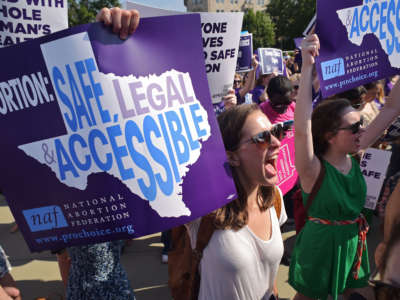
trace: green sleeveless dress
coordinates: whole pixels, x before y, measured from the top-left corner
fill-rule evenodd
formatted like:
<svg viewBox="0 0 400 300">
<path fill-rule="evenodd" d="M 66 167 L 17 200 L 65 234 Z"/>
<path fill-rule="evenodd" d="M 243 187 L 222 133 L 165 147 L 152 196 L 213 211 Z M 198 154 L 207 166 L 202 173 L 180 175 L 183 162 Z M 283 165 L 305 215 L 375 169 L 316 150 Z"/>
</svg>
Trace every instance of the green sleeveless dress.
<svg viewBox="0 0 400 300">
<path fill-rule="evenodd" d="M 358 224 L 340 225 L 330 225 L 318 224 L 307 220 L 306 224 L 298 235 L 292 255 L 289 273 L 289 284 L 297 291 L 309 297 L 317 299 L 326 299 L 329 293 L 335 299 L 347 288 L 358 288 L 367 286 L 370 272 L 367 249 L 363 253 L 361 265 L 359 272 L 358 280 L 354 279 L 351 271 L 355 260 L 358 241 Z M 363 209 L 366 197 L 366 184 L 357 161 L 352 158 L 352 168 L 346 176 L 326 161 L 321 162 L 327 167 L 324 180 L 308 212 L 309 216 L 325 219 L 339 221 L 356 219 Z M 304 206 L 309 195 L 302 192 Z"/>
</svg>

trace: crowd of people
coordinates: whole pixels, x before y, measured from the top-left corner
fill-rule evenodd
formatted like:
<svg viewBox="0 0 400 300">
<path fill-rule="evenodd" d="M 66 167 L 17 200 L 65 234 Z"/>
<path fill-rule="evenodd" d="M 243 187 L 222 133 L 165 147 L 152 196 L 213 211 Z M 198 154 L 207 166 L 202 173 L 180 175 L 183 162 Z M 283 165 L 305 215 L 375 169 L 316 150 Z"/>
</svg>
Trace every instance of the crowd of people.
<svg viewBox="0 0 400 300">
<path fill-rule="evenodd" d="M 253 71 L 234 75 L 233 88 L 215 108 L 228 160 L 238 195 L 232 202 L 210 214 L 215 229 L 202 254 L 199 266 L 200 284 L 196 299 L 279 299 L 279 292 L 276 285 L 277 272 L 284 253 L 284 247 L 280 227 L 288 220 L 296 217 L 296 209 L 293 205 L 293 191 L 298 190 L 306 211 L 305 224 L 297 235 L 294 249 L 291 255 L 288 282 L 296 291 L 295 300 L 326 299 L 329 295 L 336 300 L 341 295 L 347 299 L 400 299 L 400 191 L 399 136 L 389 126 L 395 126 L 400 114 L 400 84 L 397 76 L 355 88 L 322 101 L 315 69 L 315 59 L 319 51 L 318 35 L 312 34 L 303 39 L 301 52 L 297 51 L 296 57 L 287 56 L 284 74 L 257 74 L 258 62 L 255 55 L 252 62 Z M 71 300 L 98 299 L 136 299 L 120 260 L 122 241 L 67 248 L 57 251 L 62 277 L 67 290 L 66 297 Z M 369 147 L 385 149 L 393 153 L 386 180 L 375 212 L 365 208 L 366 186 L 359 163 L 363 150 Z M 281 123 L 294 120 L 295 152 L 295 165 L 300 181 L 285 197 L 278 187 L 277 160 L 282 139 L 289 128 Z M 139 22 L 138 12 L 116 9 L 102 9 L 97 19 L 112 27 L 114 32 L 124 39 L 135 31 Z M 383 238 L 376 251 L 375 258 L 379 281 L 372 274 L 367 251 L 368 231 L 374 213 L 380 217 Z M 22 299 L 9 272 L 10 267 L 4 252 L 0 247 L 0 299 Z M 202 218 L 185 225 L 193 249 L 195 249 Z M 168 262 L 168 250 L 175 247 L 169 233 L 163 233 L 163 240 L 167 247 L 163 253 L 163 262 Z"/>
</svg>

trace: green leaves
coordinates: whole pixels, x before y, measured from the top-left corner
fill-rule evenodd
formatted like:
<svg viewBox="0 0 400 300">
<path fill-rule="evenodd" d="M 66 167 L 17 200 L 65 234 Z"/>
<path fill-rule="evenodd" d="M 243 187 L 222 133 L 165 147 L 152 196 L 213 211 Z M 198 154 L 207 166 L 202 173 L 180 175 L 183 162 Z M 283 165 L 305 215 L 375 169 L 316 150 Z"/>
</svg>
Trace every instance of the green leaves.
<svg viewBox="0 0 400 300">
<path fill-rule="evenodd" d="M 316 12 L 316 0 L 271 0 L 267 7 L 267 11 L 270 15 L 276 27 L 275 33 L 280 47 L 287 49 L 293 49 L 293 39 L 301 36 L 306 27 Z"/>
<path fill-rule="evenodd" d="M 257 11 L 255 15 L 252 10 L 249 10 L 244 16 L 242 29 L 248 31 L 253 34 L 253 45 L 254 49 L 265 47 L 271 47 L 275 45 L 275 27 L 268 13 L 261 11 Z"/>
<path fill-rule="evenodd" d="M 104 7 L 109 7 L 107 8 L 115 7 L 120 5 L 118 0 L 68 0 L 68 6 L 69 27 L 73 26 L 88 23 L 95 21 L 95 18 L 99 10 Z"/>
</svg>

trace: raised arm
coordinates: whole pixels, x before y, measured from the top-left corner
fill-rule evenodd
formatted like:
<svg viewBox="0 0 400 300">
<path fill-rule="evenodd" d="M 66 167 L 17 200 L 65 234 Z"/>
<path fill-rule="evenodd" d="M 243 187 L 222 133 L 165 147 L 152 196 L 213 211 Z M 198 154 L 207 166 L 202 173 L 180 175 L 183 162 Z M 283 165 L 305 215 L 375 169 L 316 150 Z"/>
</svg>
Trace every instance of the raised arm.
<svg viewBox="0 0 400 300">
<path fill-rule="evenodd" d="M 258 59 L 257 61 L 256 55 L 253 55 L 252 60 L 252 65 L 253 69 L 248 73 L 248 76 L 246 81 L 244 87 L 239 90 L 239 93 L 240 97 L 244 97 L 247 93 L 253 89 L 254 89 L 255 83 L 256 70 L 259 64 Z"/>
<path fill-rule="evenodd" d="M 400 83 L 398 80 L 391 92 L 387 98 L 384 106 L 377 116 L 368 126 L 362 136 L 360 142 L 361 149 L 365 149 L 375 142 L 383 133 L 385 129 L 389 126 L 400 113 Z"/>
<path fill-rule="evenodd" d="M 299 175 L 302 188 L 306 193 L 310 193 L 313 185 L 317 178 L 320 170 L 320 162 L 314 152 L 311 127 L 312 101 L 312 77 L 313 67 L 315 63 L 315 58 L 318 54 L 319 48 L 319 38 L 314 34 L 306 37 L 302 43 L 302 67 L 299 90 L 298 97 L 296 104 L 294 124 L 295 130 L 295 161 L 296 169 Z"/>
</svg>

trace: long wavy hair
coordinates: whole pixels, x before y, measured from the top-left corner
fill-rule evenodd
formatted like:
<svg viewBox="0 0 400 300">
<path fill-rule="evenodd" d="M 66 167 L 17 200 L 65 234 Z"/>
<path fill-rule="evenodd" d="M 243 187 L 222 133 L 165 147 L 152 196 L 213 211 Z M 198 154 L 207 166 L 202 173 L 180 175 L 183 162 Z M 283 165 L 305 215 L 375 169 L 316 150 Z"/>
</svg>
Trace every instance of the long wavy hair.
<svg viewBox="0 0 400 300">
<path fill-rule="evenodd" d="M 230 203 L 219 209 L 215 213 L 215 224 L 218 229 L 229 229 L 238 230 L 245 226 L 248 222 L 247 201 L 248 196 L 244 187 L 238 176 L 238 171 L 240 167 L 235 167 L 231 166 L 232 175 L 237 191 L 238 197 Z M 236 151 L 242 138 L 242 130 L 245 122 L 249 115 L 257 111 L 261 111 L 257 104 L 244 104 L 230 108 L 218 116 L 218 120 L 222 136 L 226 151 Z M 273 199 L 274 187 L 270 186 L 260 186 L 258 190 L 258 199 L 262 199 L 258 203 L 260 210 L 264 211 L 273 205 Z"/>
<path fill-rule="evenodd" d="M 345 109 L 351 106 L 351 103 L 346 99 L 337 98 L 335 99 L 328 99 L 324 101 L 317 105 L 312 114 L 312 130 L 313 144 L 315 153 L 318 157 L 322 157 L 326 152 L 329 148 L 328 135 L 330 132 L 333 135 L 337 133 L 338 128 L 340 128 L 342 120 L 343 113 Z"/>
</svg>

